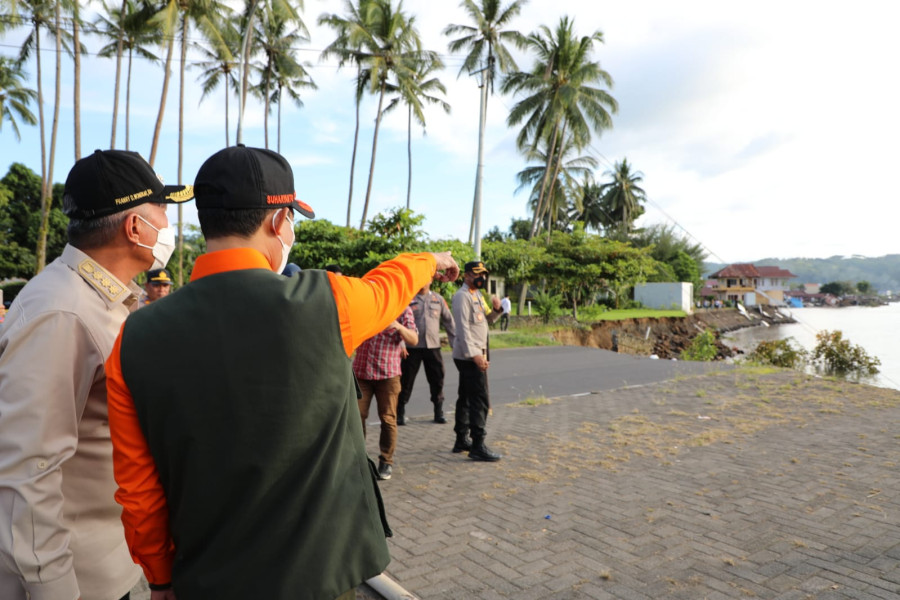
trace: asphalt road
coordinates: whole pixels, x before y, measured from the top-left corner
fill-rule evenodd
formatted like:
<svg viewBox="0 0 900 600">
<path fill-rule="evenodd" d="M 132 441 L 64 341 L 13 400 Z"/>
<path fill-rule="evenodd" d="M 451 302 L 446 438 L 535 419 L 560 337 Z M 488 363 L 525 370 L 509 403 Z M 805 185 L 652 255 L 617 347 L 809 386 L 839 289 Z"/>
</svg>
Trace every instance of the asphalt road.
<svg viewBox="0 0 900 600">
<path fill-rule="evenodd" d="M 658 360 L 597 349 L 571 346 L 551 346 L 492 350 L 489 374 L 489 387 L 492 404 L 496 405 L 521 401 L 528 398 L 570 396 L 668 380 L 680 375 L 698 374 L 731 367 L 722 363 L 707 363 L 665 360 Z M 431 417 L 432 411 L 424 369 L 420 369 L 407 410 L 408 418 Z M 444 386 L 445 410 L 454 410 L 458 385 L 458 374 L 450 354 L 445 352 L 444 359 L 446 373 Z"/>
</svg>

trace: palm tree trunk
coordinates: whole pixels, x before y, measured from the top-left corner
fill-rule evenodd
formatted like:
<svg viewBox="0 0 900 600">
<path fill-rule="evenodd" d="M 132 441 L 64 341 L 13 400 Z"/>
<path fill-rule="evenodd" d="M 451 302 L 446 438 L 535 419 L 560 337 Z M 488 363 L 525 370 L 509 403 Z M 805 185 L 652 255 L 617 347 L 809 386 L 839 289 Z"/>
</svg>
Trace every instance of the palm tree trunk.
<svg viewBox="0 0 900 600">
<path fill-rule="evenodd" d="M 47 189 L 53 187 L 48 185 L 47 181 L 47 158 L 45 132 L 45 119 L 43 107 L 42 74 L 41 52 L 40 41 L 40 31 L 39 27 L 36 23 L 34 28 L 35 40 L 35 49 L 37 76 L 38 92 L 38 100 L 41 155 L 41 166 L 42 170 L 41 179 L 41 217 L 43 223 L 43 216 L 45 199 L 49 195 Z M 46 237 L 42 238 L 39 234 L 35 251 L 38 262 L 36 265 L 35 274 L 39 273 L 42 267 L 41 261 L 46 259 Z"/>
<path fill-rule="evenodd" d="M 125 133 L 125 149 L 130 150 L 130 84 L 132 69 L 133 49 L 129 48 L 127 72 L 126 91 L 126 100 Z"/>
<path fill-rule="evenodd" d="M 408 182 L 406 209 L 410 210 L 411 187 L 412 173 L 412 163 L 411 140 L 411 128 L 412 108 L 410 105 L 408 108 Z"/>
<path fill-rule="evenodd" d="M 36 273 L 40 272 L 46 264 L 46 252 L 49 217 L 52 200 L 52 183 L 59 118 L 61 93 L 62 46 L 61 35 L 61 6 L 58 0 L 55 7 L 56 66 L 55 71 L 55 88 L 54 113 L 51 134 L 51 142 L 47 165 L 47 178 L 44 187 L 44 196 L 41 203 L 41 221 L 38 234 L 38 240 L 36 256 Z"/>
<path fill-rule="evenodd" d="M 560 148 L 556 155 L 557 156 L 552 177 L 550 181 L 550 187 L 547 194 L 548 201 L 547 202 L 548 224 L 547 228 L 548 244 L 550 240 L 550 233 L 552 228 L 551 221 L 553 195 L 558 178 L 559 172 L 561 168 L 562 158 L 563 153 L 562 148 L 565 139 L 566 123 L 564 123 L 560 136 Z"/>
<path fill-rule="evenodd" d="M 271 67 L 270 63 L 267 67 L 267 72 L 265 78 L 265 88 L 264 95 L 265 93 L 264 106 L 264 140 L 265 148 L 269 150 L 269 139 L 268 120 L 270 108 L 269 87 L 269 75 L 268 71 Z"/>
<path fill-rule="evenodd" d="M 278 96 L 279 102 L 278 102 L 277 125 L 277 151 L 280 155 L 281 151 L 281 125 L 283 90 L 283 86 L 279 81 L 278 90 Z"/>
<path fill-rule="evenodd" d="M 226 143 L 226 147 L 230 146 L 229 135 L 229 88 L 228 90 L 229 76 L 230 72 L 226 71 L 224 74 L 224 85 L 223 85 L 225 93 L 225 123 Z"/>
<path fill-rule="evenodd" d="M 119 35 L 117 43 L 116 66 L 114 101 L 111 132 L 110 148 L 115 150 L 117 122 L 120 88 L 121 65 L 124 42 L 124 32 L 125 18 L 127 7 L 127 0 L 123 0 L 121 10 L 119 24 Z M 127 130 L 127 120 L 126 122 L 126 132 Z"/>
<path fill-rule="evenodd" d="M 80 29 L 79 24 L 80 0 L 74 0 L 73 7 L 73 50 L 74 54 L 73 58 L 74 64 L 73 100 L 74 118 L 74 152 L 76 161 L 81 158 L 81 134 L 80 111 L 80 82 L 81 58 L 79 32 Z"/>
<path fill-rule="evenodd" d="M 184 133 L 184 87 L 186 67 L 186 61 L 188 38 L 188 18 L 186 12 L 182 18 L 181 47 L 181 57 L 179 91 L 179 116 L 178 139 L 178 156 L 177 179 L 178 185 L 182 184 L 183 167 Z M 177 209 L 177 220 L 178 280 L 178 286 L 183 285 L 183 250 L 184 246 L 183 231 L 183 205 L 179 203 Z"/>
<path fill-rule="evenodd" d="M 41 194 L 43 200 L 47 179 L 47 164 L 45 127 L 45 123 L 42 84 L 42 68 L 40 38 L 40 31 L 37 25 L 35 25 L 35 50 L 37 77 L 38 97 L 39 125 L 41 141 L 41 169 L 42 187 Z"/>
<path fill-rule="evenodd" d="M 553 153 L 556 146 L 556 142 L 558 135 L 558 131 L 559 123 L 557 122 L 554 126 L 553 134 L 547 152 L 547 157 L 545 167 L 545 171 L 541 189 L 532 222 L 529 239 L 533 239 L 539 228 L 540 220 L 543 210 L 543 204 L 544 198 L 552 163 Z"/>
<path fill-rule="evenodd" d="M 152 167 L 155 161 L 164 114 L 171 72 L 171 67 L 172 57 L 174 50 L 174 43 L 175 37 L 173 34 L 169 40 L 166 60 L 164 68 L 164 78 L 161 95 L 159 109 L 154 131 L 149 159 L 149 163 Z"/>
<path fill-rule="evenodd" d="M 385 91 L 386 80 L 382 80 L 374 132 L 373 139 L 373 143 L 367 189 L 362 217 L 360 224 L 360 230 L 363 230 L 365 225 L 372 187 L 377 147 L 377 142 L 382 113 L 383 100 Z"/>
<path fill-rule="evenodd" d="M 250 50 L 252 47 L 252 24 L 253 10 L 255 9 L 257 1 L 253 0 L 248 15 L 246 26 L 247 30 L 245 38 L 245 43 L 242 51 L 243 59 L 241 79 L 240 102 L 240 107 L 236 138 L 236 143 L 240 144 L 243 140 L 243 121 L 246 111 L 246 101 L 248 89 L 248 82 L 250 66 Z"/>
<path fill-rule="evenodd" d="M 358 144 L 358 140 L 360 121 L 360 96 L 357 92 L 355 95 L 355 127 L 353 148 L 352 152 L 350 176 L 347 212 L 346 227 L 350 228 L 351 218 L 351 210 L 356 156 Z M 359 84 L 359 78 L 361 75 L 361 66 L 358 62 L 357 87 Z"/>
</svg>

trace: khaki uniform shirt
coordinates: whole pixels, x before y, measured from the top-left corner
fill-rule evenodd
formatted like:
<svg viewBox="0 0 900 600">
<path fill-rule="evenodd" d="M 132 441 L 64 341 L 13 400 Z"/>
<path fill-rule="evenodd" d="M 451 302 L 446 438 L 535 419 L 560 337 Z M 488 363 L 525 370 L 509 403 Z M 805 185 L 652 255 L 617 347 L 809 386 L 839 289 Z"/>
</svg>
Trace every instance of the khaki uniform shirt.
<svg viewBox="0 0 900 600">
<path fill-rule="evenodd" d="M 466 283 L 455 293 L 452 299 L 452 314 L 457 330 L 452 355 L 454 359 L 471 360 L 477 355 L 481 355 L 486 351 L 489 325 L 484 303 L 481 294 L 478 290 L 472 290 Z"/>
<path fill-rule="evenodd" d="M 112 467 L 112 448 L 108 423 L 104 364 L 125 317 L 135 308 L 140 289 L 134 283 L 124 285 L 83 252 L 67 245 L 62 255 L 25 286 L 13 304 L 0 331 L 0 599 L 23 600 L 27 590 L 32 600 L 73 600 L 80 595 L 85 600 L 117 600 L 130 591 L 140 578 L 140 570 L 132 561 L 125 542 Z"/>
<path fill-rule="evenodd" d="M 443 325 L 447 333 L 449 345 L 454 347 L 455 329 L 453 318 L 445 300 L 438 294 L 429 290 L 424 294 L 415 295 L 409 306 L 413 314 L 419 335 L 417 344 L 413 345 L 406 344 L 410 348 L 434 349 L 441 347 L 440 336 L 440 325 Z"/>
</svg>

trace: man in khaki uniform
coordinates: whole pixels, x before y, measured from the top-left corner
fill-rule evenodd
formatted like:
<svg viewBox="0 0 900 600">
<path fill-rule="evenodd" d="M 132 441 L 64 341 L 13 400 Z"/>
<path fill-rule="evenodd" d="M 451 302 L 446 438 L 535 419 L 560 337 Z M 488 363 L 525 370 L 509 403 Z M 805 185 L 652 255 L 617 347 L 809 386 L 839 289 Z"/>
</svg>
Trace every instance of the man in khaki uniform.
<svg viewBox="0 0 900 600">
<path fill-rule="evenodd" d="M 426 285 L 418 292 L 409 305 L 414 317 L 417 329 L 420 335 L 417 344 L 406 344 L 407 355 L 401 361 L 401 391 L 398 399 L 397 412 L 397 425 L 406 425 L 405 406 L 409 401 L 420 366 L 424 363 L 426 377 L 430 390 L 430 398 L 433 405 L 435 423 L 446 423 L 443 408 L 444 397 L 443 390 L 445 371 L 441 351 L 440 326 L 443 325 L 447 333 L 449 346 L 453 347 L 455 328 L 450 310 L 445 300 L 438 294 L 430 290 L 430 285 Z"/>
<path fill-rule="evenodd" d="M 495 462 L 501 459 L 500 455 L 493 452 L 485 445 L 486 423 L 490 405 L 488 392 L 487 375 L 489 364 L 487 354 L 489 325 L 500 317 L 500 301 L 495 295 L 491 298 L 493 310 L 488 314 L 481 292 L 486 286 L 489 272 L 482 261 L 472 261 L 465 264 L 464 283 L 452 298 L 452 315 L 457 330 L 452 355 L 459 374 L 459 391 L 455 414 L 456 441 L 451 452 L 458 453 L 468 451 L 470 458 L 477 461 Z M 472 437 L 470 442 L 467 437 L 470 431 Z"/>
<path fill-rule="evenodd" d="M 136 152 L 98 151 L 77 162 L 68 175 L 63 203 L 69 219 L 68 243 L 61 256 L 30 281 L 19 294 L 0 331 L 0 599 L 5 600 L 115 600 L 126 598 L 141 576 L 126 547 L 112 468 L 112 448 L 108 424 L 104 363 L 125 318 L 136 308 L 141 289 L 130 280 L 146 269 L 163 267 L 175 246 L 164 205 L 192 198 L 191 188 L 164 186 L 152 169 Z"/>
</svg>

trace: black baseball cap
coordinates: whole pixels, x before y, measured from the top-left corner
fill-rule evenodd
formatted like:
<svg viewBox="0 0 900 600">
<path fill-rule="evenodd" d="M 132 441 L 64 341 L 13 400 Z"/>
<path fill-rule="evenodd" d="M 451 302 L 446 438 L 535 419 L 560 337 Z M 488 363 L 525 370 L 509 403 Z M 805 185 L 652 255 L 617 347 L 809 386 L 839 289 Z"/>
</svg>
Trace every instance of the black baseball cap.
<svg viewBox="0 0 900 600">
<path fill-rule="evenodd" d="M 292 169 L 284 157 L 277 153 L 266 149 L 248 147 L 240 144 L 218 151 L 206 160 L 198 171 L 194 184 L 197 208 L 242 209 L 290 207 L 309 218 L 315 218 L 312 208 L 296 198 Z"/>
<path fill-rule="evenodd" d="M 489 273 L 482 261 L 471 261 L 466 263 L 464 268 L 464 272 L 469 272 L 477 274 L 485 273 Z"/>
<path fill-rule="evenodd" d="M 148 282 L 158 284 L 163 284 L 172 285 L 173 281 L 168 270 L 163 268 L 163 269 L 150 270 L 147 273 Z"/>
<path fill-rule="evenodd" d="M 97 150 L 92 154 L 77 161 L 68 174 L 64 194 L 70 198 L 66 203 L 65 213 L 68 217 L 85 220 L 102 217 L 126 210 L 147 202 L 171 204 L 184 202 L 193 198 L 193 186 L 167 186 L 148 163 L 136 152 L 117 150 Z"/>
</svg>

